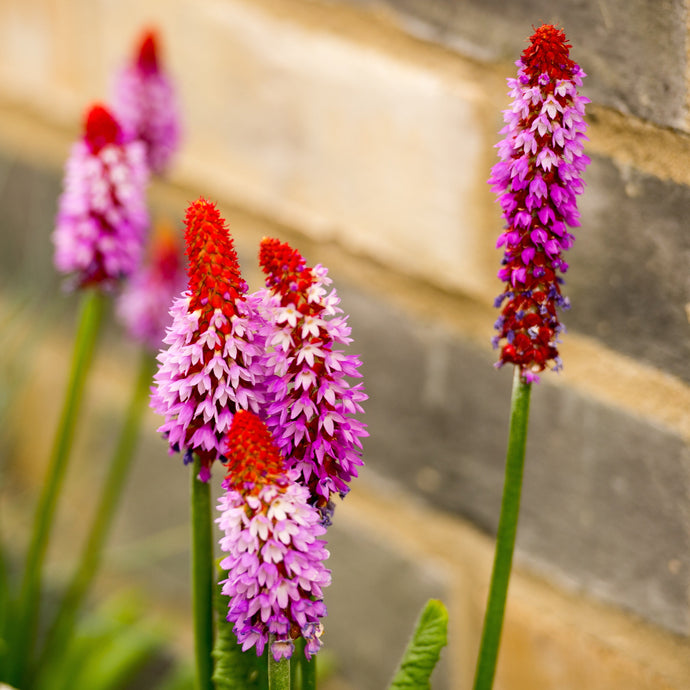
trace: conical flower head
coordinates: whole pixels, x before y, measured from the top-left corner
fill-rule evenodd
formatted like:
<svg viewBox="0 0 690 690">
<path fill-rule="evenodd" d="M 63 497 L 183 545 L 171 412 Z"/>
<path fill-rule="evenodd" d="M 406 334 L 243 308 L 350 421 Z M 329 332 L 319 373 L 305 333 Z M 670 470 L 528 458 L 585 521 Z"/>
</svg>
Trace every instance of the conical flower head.
<svg viewBox="0 0 690 690">
<path fill-rule="evenodd" d="M 590 160 L 583 152 L 585 137 L 584 106 L 590 100 L 577 93 L 585 73 L 569 56 L 570 46 L 563 31 L 551 25 L 544 25 L 536 30 L 517 64 L 518 77 L 508 80 L 513 103 L 504 113 L 506 125 L 501 132 L 507 136 L 497 145 L 500 161 L 494 166 L 490 182 L 498 196 L 507 225 L 496 245 L 504 247 L 503 266 L 498 275 L 507 284 L 495 304 L 504 308 L 496 324 L 495 347 L 501 347 L 500 365 L 510 363 L 519 366 L 524 379 L 533 382 L 551 361 L 555 370 L 561 367 L 557 346 L 558 336 L 563 330 L 556 308 L 568 308 L 569 302 L 561 293 L 562 275 L 569 268 L 562 255 L 573 243 L 574 237 L 568 228 L 580 225 L 576 198 L 583 190 L 582 173 Z"/>
<path fill-rule="evenodd" d="M 129 277 L 140 263 L 148 217 L 145 195 L 148 177 L 143 145 L 127 136 L 111 113 L 100 104 L 95 104 L 86 113 L 83 137 L 73 145 L 65 170 L 64 187 L 59 202 L 53 241 L 55 246 L 55 263 L 58 270 L 70 274 L 76 287 L 97 285 L 108 291 L 121 279 Z"/>
<path fill-rule="evenodd" d="M 257 410 L 263 399 L 258 389 L 263 373 L 260 361 L 264 346 L 259 319 L 252 301 L 246 299 L 247 287 L 241 276 L 234 245 L 223 219 L 214 205 L 202 198 L 190 205 L 185 218 L 189 281 L 187 290 L 174 301 L 170 311 L 173 321 L 163 341 L 168 347 L 157 356 L 160 364 L 151 401 L 152 408 L 166 419 L 159 429 L 168 440 L 171 452 L 184 451 L 185 462 L 191 462 L 193 452 L 199 456 L 201 463 L 200 479 L 209 480 L 212 461 L 223 457 L 225 436 L 230 427 L 234 413 L 240 409 Z"/>
<path fill-rule="evenodd" d="M 184 289 L 186 281 L 182 243 L 168 223 L 162 223 L 157 225 L 150 244 L 148 261 L 142 263 L 124 287 L 117 303 L 117 312 L 132 338 L 154 351 L 160 348 L 170 321 L 169 311 L 171 300 Z"/>
<path fill-rule="evenodd" d="M 161 174 L 168 168 L 172 156 L 178 148 L 180 131 L 179 114 L 172 82 L 163 70 L 160 62 L 157 34 L 150 29 L 143 34 L 135 59 L 116 76 L 113 92 L 113 102 L 114 108 L 124 127 L 132 137 L 140 139 L 146 146 L 148 164 L 154 173 Z"/>
<path fill-rule="evenodd" d="M 224 220 L 214 205 L 202 199 L 189 206 L 185 220 L 185 230 L 186 252 L 189 262 L 188 271 L 189 282 L 188 287 L 191 294 L 190 310 L 201 310 L 201 319 L 206 327 L 217 308 L 229 320 L 235 315 L 238 301 L 244 299 L 248 288 L 242 277 L 237 255 Z"/>
<path fill-rule="evenodd" d="M 157 39 L 154 31 L 149 30 L 144 33 L 141 41 L 137 58 L 135 63 L 140 72 L 147 74 L 152 74 L 159 73 L 160 69 L 158 55 Z"/>
<path fill-rule="evenodd" d="M 361 384 L 352 386 L 348 379 L 361 377 L 359 359 L 337 348 L 351 342 L 350 333 L 335 290 L 327 292 L 326 288 L 331 282 L 323 266 L 308 267 L 303 257 L 286 243 L 268 237 L 261 242 L 260 264 L 267 277 L 264 298 L 264 317 L 268 324 L 266 334 L 268 351 L 265 360 L 267 405 L 265 409 L 267 424 L 289 466 L 299 470 L 312 495 L 312 501 L 322 512 L 324 520 L 328 521 L 333 494 L 345 495 L 349 490 L 349 483 L 357 474 L 357 467 L 363 464 L 361 457 L 361 439 L 367 435 L 366 427 L 355 415 L 363 411 L 361 404 L 367 397 Z"/>
<path fill-rule="evenodd" d="M 321 647 L 322 619 L 326 614 L 322 589 L 330 584 L 330 572 L 323 564 L 329 555 L 324 542 L 318 538 L 325 533 L 318 511 L 310 505 L 308 489 L 297 482 L 299 471 L 287 469 L 268 429 L 259 417 L 248 411 L 239 411 L 235 416 L 227 440 L 227 475 L 222 487 L 226 489 L 217 506 L 222 515 L 217 521 L 224 535 L 219 546 L 227 555 L 219 564 L 228 574 L 222 582 L 222 593 L 230 598 L 227 619 L 234 624 L 234 631 L 244 651 L 252 647 L 261 655 L 271 633 L 276 638 L 271 650 L 275 659 L 292 656 L 294 640 L 301 636 L 306 640 L 305 655 L 309 658 Z"/>
</svg>

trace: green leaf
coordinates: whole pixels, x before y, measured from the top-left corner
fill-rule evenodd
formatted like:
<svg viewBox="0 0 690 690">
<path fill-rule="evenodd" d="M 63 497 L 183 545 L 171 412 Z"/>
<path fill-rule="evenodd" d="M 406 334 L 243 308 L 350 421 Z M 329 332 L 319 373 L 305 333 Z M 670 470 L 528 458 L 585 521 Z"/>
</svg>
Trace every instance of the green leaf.
<svg viewBox="0 0 690 690">
<path fill-rule="evenodd" d="M 447 643 L 448 612 L 442 602 L 437 600 L 429 600 L 421 614 L 412 637 L 405 651 L 399 668 L 390 686 L 390 690 L 426 690 L 430 688 L 430 677 L 438 661 L 442 649 Z"/>
<path fill-rule="evenodd" d="M 226 620 L 228 602 L 228 598 L 221 594 L 221 587 L 219 584 L 216 589 L 215 604 L 218 618 L 215 644 L 212 655 L 215 660 L 214 671 L 212 678 L 216 690 L 258 690 L 258 668 L 261 658 L 257 658 L 254 648 L 243 652 L 233 631 L 233 625 Z M 224 572 L 219 580 L 226 577 Z"/>
<path fill-rule="evenodd" d="M 120 690 L 131 685 L 137 674 L 148 666 L 157 664 L 168 657 L 165 647 L 167 637 L 159 627 L 142 619 L 140 604 L 128 596 L 119 596 L 109 601 L 96 612 L 87 614 L 79 623 L 75 633 L 57 654 L 47 655 L 31 686 L 35 690 Z"/>
</svg>

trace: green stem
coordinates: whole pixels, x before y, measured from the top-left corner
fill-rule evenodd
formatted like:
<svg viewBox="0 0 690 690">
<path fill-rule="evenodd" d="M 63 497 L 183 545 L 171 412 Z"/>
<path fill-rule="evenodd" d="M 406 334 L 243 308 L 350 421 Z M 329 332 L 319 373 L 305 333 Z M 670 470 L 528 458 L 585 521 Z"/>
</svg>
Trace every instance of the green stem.
<svg viewBox="0 0 690 690">
<path fill-rule="evenodd" d="M 18 623 L 13 645 L 13 666 L 10 679 L 11 684 L 20 685 L 34 646 L 38 621 L 43 567 L 51 528 L 53 524 L 57 501 L 65 476 L 86 380 L 102 318 L 105 301 L 104 296 L 96 290 L 89 290 L 83 294 L 79 324 L 74 349 L 68 386 L 55 438 L 47 474 L 37 506 L 32 537 L 27 556 L 18 609 L 22 616 Z"/>
<path fill-rule="evenodd" d="M 8 575 L 4 544 L 4 540 L 0 537 L 0 678 L 4 678 L 6 666 L 8 662 L 8 657 L 11 650 L 9 642 L 11 638 L 10 632 L 12 624 L 13 608 L 14 603 L 12 600 L 10 588 L 10 579 Z"/>
<path fill-rule="evenodd" d="M 258 690 L 269 690 L 268 665 L 268 657 L 270 654 L 268 646 L 266 646 L 262 654 L 258 659 L 258 670 L 259 672 L 257 682 Z"/>
<path fill-rule="evenodd" d="M 513 383 L 509 435 L 503 494 L 490 587 L 474 683 L 473 690 L 491 690 L 494 679 L 504 615 L 518 521 L 529 411 L 531 384 L 524 381 L 519 370 L 516 366 Z"/>
<path fill-rule="evenodd" d="M 196 690 L 213 690 L 212 676 L 213 672 L 212 654 L 213 644 L 213 565 L 214 561 L 212 535 L 210 493 L 210 486 L 208 482 L 199 481 L 197 477 L 200 467 L 200 460 L 195 455 L 191 480 L 192 561 L 192 589 L 196 671 Z"/>
<path fill-rule="evenodd" d="M 304 638 L 300 637 L 294 641 L 294 649 L 292 658 L 293 662 L 290 666 L 290 687 L 294 690 L 302 690 L 302 684 L 301 663 L 304 652 Z"/>
<path fill-rule="evenodd" d="M 307 660 L 303 652 L 304 644 L 303 644 L 298 658 L 301 671 L 301 690 L 316 690 L 316 680 L 317 656 L 313 654 L 311 660 Z"/>
<path fill-rule="evenodd" d="M 150 385 L 155 369 L 155 361 L 150 352 L 143 350 L 138 372 L 124 424 L 107 473 L 97 505 L 96 514 L 82 552 L 81 559 L 61 603 L 60 608 L 48 633 L 44 644 L 43 655 L 60 654 L 65 644 L 71 637 L 79 610 L 89 589 L 100 563 L 104 547 L 132 462 L 143 415 L 149 396 Z"/>
<path fill-rule="evenodd" d="M 291 660 L 291 687 L 294 690 L 316 690 L 316 655 L 312 656 L 311 660 L 307 660 L 304 653 L 306 643 L 304 637 L 298 637 L 294 643 L 294 651 Z"/>
<path fill-rule="evenodd" d="M 271 646 L 275 640 L 274 634 L 269 634 L 268 651 L 268 684 L 269 690 L 290 690 L 291 686 L 290 679 L 290 659 L 286 658 L 282 658 L 278 661 L 274 660 L 271 650 Z"/>
</svg>

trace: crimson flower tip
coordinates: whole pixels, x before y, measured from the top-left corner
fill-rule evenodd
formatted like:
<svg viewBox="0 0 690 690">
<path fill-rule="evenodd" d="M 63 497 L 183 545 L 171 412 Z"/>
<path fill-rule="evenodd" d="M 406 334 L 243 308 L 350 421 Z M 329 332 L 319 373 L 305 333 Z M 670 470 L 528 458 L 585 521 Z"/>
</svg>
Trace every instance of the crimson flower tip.
<svg viewBox="0 0 690 690">
<path fill-rule="evenodd" d="M 157 73 L 159 70 L 158 59 L 157 34 L 155 30 L 151 29 L 144 33 L 141 41 L 137 58 L 136 63 L 139 69 L 146 73 Z"/>
<path fill-rule="evenodd" d="M 215 204 L 203 198 L 199 198 L 188 207 L 185 218 L 185 231 L 186 253 L 189 260 L 188 271 L 189 282 L 188 286 L 192 297 L 190 305 L 191 310 L 201 309 L 206 320 L 215 309 L 221 309 L 226 317 L 231 317 L 235 312 L 235 305 L 238 300 L 244 299 L 248 288 L 242 277 L 236 251 L 226 223 L 220 214 Z"/>
<path fill-rule="evenodd" d="M 521 61 L 530 77 L 537 81 L 542 74 L 546 74 L 552 79 L 570 79 L 576 64 L 569 56 L 571 45 L 567 40 L 564 30 L 554 25 L 544 24 L 534 30 L 534 34 L 530 37 L 528 47 L 522 52 Z"/>
<path fill-rule="evenodd" d="M 118 144 L 122 143 L 122 131 L 120 125 L 107 108 L 100 103 L 96 103 L 87 111 L 84 123 L 84 139 L 93 154 L 98 154 L 107 144 Z"/>
<path fill-rule="evenodd" d="M 315 279 L 312 269 L 307 268 L 305 258 L 287 243 L 281 243 L 278 239 L 264 237 L 260 243 L 259 263 L 266 276 L 266 286 L 277 291 L 283 304 L 299 299 L 295 293 L 303 293 L 313 283 Z"/>
<path fill-rule="evenodd" d="M 269 429 L 256 414 L 246 410 L 239 410 L 234 416 L 233 422 L 226 438 L 226 474 L 224 486 L 235 488 L 243 492 L 256 493 L 264 485 L 269 483 L 280 485 L 286 472 L 285 463 L 278 450 Z"/>
</svg>

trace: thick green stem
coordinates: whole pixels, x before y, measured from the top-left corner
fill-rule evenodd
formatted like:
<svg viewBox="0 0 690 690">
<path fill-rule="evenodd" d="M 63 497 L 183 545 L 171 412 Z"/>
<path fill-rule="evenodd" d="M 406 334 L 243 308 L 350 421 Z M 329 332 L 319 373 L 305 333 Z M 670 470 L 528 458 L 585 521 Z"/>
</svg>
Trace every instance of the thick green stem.
<svg viewBox="0 0 690 690">
<path fill-rule="evenodd" d="M 274 660 L 271 648 L 275 638 L 273 634 L 269 635 L 268 652 L 268 684 L 269 690 L 290 690 L 291 686 L 290 679 L 290 659 L 286 658 L 282 658 L 278 661 Z"/>
<path fill-rule="evenodd" d="M 298 637 L 295 641 L 295 646 L 291 661 L 291 687 L 295 690 L 316 690 L 316 655 L 312 656 L 311 660 L 308 661 L 304 653 L 305 645 L 305 641 L 303 637 Z"/>
<path fill-rule="evenodd" d="M 108 470 L 96 508 L 96 512 L 78 565 L 62 601 L 60 608 L 48 633 L 44 648 L 44 655 L 59 654 L 72 633 L 78 612 L 89 589 L 100 563 L 104 547 L 132 462 L 141 424 L 142 416 L 149 398 L 149 390 L 155 367 L 155 359 L 146 349 L 142 354 L 140 365 L 124 424 Z"/>
<path fill-rule="evenodd" d="M 196 675 L 196 683 L 195 690 L 213 690 L 212 676 L 213 672 L 212 654 L 213 646 L 213 572 L 214 554 L 213 550 L 210 493 L 210 483 L 200 481 L 197 476 L 200 468 L 200 460 L 195 456 L 191 480 L 192 561 L 192 588 Z"/>
<path fill-rule="evenodd" d="M 258 672 L 257 686 L 258 690 L 269 690 L 268 667 L 268 657 L 270 653 L 267 645 L 258 661 Z"/>
<path fill-rule="evenodd" d="M 316 654 L 312 656 L 311 660 L 307 660 L 303 653 L 303 644 L 298 659 L 301 670 L 301 690 L 316 690 L 316 682 L 317 660 Z"/>
<path fill-rule="evenodd" d="M 302 686 L 301 659 L 303 655 L 304 645 L 304 639 L 300 637 L 294 641 L 294 650 L 290 667 L 290 678 L 291 688 L 294 690 L 302 690 Z"/>
<path fill-rule="evenodd" d="M 51 528 L 53 523 L 57 502 L 66 472 L 86 380 L 103 314 L 105 297 L 94 289 L 83 294 L 79 324 L 74 347 L 70 376 L 46 477 L 36 510 L 32 537 L 27 556 L 18 609 L 21 615 L 13 642 L 13 666 L 10 679 L 11 684 L 21 685 L 34 646 L 39 614 L 42 574 Z"/>
<path fill-rule="evenodd" d="M 497 535 L 494 560 L 489 593 L 474 683 L 474 690 L 491 690 L 495 674 L 509 582 L 519 513 L 526 440 L 528 424 L 531 384 L 524 381 L 520 374 L 520 369 L 515 367 L 511 405 L 510 426 L 502 503 Z"/>
</svg>

